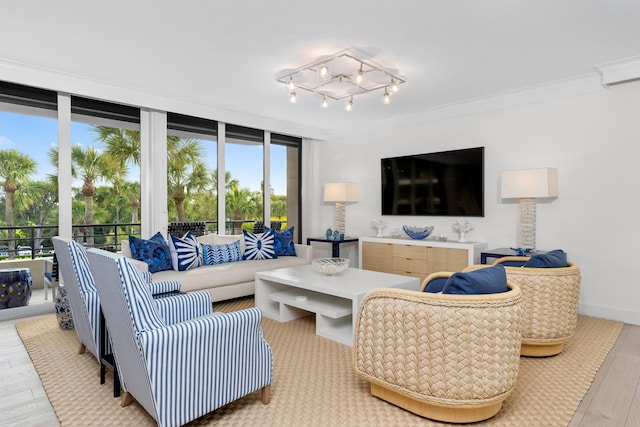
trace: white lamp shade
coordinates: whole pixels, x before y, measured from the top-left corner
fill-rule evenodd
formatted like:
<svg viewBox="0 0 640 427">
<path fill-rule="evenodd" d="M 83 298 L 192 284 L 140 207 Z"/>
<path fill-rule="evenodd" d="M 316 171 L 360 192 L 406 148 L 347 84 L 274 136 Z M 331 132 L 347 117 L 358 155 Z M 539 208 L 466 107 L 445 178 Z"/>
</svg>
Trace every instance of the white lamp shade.
<svg viewBox="0 0 640 427">
<path fill-rule="evenodd" d="M 358 184 L 356 183 L 340 182 L 342 183 L 324 183 L 324 202 L 358 202 Z"/>
<path fill-rule="evenodd" d="M 501 198 L 535 198 L 558 197 L 558 180 L 556 168 L 535 168 L 522 170 L 504 171 L 501 174 Z"/>
</svg>

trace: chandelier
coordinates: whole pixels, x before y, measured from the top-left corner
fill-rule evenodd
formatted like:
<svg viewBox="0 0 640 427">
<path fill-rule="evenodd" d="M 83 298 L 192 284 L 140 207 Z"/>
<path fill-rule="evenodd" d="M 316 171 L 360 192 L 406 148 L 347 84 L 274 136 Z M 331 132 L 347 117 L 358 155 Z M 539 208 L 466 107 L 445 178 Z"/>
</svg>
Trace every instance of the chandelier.
<svg viewBox="0 0 640 427">
<path fill-rule="evenodd" d="M 345 109 L 350 112 L 353 108 L 353 100 L 354 96 L 376 91 L 382 91 L 382 103 L 389 104 L 393 95 L 398 91 L 399 85 L 405 83 L 405 80 L 369 60 L 360 59 L 350 51 L 346 50 L 331 56 L 321 58 L 314 62 L 291 71 L 276 78 L 277 81 L 284 84 L 288 91 L 289 101 L 293 103 L 297 102 L 299 89 L 310 92 L 318 96 L 321 107 L 328 108 L 330 100 L 337 101 L 347 99 Z"/>
</svg>

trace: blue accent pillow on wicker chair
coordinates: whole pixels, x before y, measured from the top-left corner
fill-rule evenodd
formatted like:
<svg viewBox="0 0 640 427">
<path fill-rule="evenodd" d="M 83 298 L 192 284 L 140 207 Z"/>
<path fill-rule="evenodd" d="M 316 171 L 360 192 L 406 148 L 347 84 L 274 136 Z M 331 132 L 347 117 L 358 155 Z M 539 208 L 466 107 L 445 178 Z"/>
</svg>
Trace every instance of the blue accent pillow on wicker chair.
<svg viewBox="0 0 640 427">
<path fill-rule="evenodd" d="M 158 232 L 148 240 L 139 238 L 133 236 L 129 236 L 129 243 L 133 258 L 145 262 L 149 268 L 149 272 L 154 273 L 160 271 L 172 269 L 172 261 L 170 249 L 166 241 L 160 232 Z"/>
<path fill-rule="evenodd" d="M 445 294 L 488 294 L 506 292 L 508 291 L 505 267 L 499 264 L 494 266 L 466 272 L 458 272 L 451 275 L 444 286 L 442 293 Z"/>
<path fill-rule="evenodd" d="M 264 227 L 264 231 L 272 230 L 274 234 L 274 250 L 277 256 L 296 256 L 295 248 L 294 243 L 294 226 L 288 228 L 283 231 L 278 231 L 274 229 L 268 227 Z"/>
<path fill-rule="evenodd" d="M 243 230 L 243 233 L 245 241 L 245 251 L 243 257 L 246 260 L 251 260 L 272 259 L 277 258 L 274 248 L 275 243 L 274 230 L 270 229 L 261 234 L 256 234 Z"/>
<path fill-rule="evenodd" d="M 538 254 L 531 257 L 522 267 L 535 268 L 560 268 L 568 266 L 566 253 L 562 250 L 558 249 L 542 254 Z"/>
</svg>

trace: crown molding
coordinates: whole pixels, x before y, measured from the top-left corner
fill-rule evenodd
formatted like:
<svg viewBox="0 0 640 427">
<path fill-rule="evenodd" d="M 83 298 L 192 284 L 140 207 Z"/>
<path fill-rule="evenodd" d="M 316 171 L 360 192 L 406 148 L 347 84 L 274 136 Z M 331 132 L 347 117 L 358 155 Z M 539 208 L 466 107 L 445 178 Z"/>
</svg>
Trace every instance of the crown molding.
<svg viewBox="0 0 640 427">
<path fill-rule="evenodd" d="M 636 56 L 594 66 L 596 67 L 594 68 L 600 73 L 602 85 L 606 87 L 611 85 L 620 84 L 640 79 L 640 56 Z"/>
<path fill-rule="evenodd" d="M 367 132 L 373 132 L 391 128 L 409 127 L 426 123 L 509 108 L 591 93 L 605 90 L 596 72 L 589 74 L 533 86 L 472 99 L 437 107 L 414 114 L 383 120 L 364 126 L 351 127 L 346 129 L 336 130 L 331 133 L 330 138 L 350 136 Z"/>
</svg>

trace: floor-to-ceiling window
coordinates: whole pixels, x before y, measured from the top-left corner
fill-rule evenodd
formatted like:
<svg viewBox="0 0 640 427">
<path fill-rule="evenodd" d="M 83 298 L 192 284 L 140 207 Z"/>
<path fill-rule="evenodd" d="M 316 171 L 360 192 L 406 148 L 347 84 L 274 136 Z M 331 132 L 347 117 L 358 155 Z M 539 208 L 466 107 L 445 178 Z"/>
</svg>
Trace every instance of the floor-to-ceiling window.
<svg viewBox="0 0 640 427">
<path fill-rule="evenodd" d="M 270 167 L 269 172 L 271 188 L 271 196 L 270 211 L 271 221 L 282 221 L 282 228 L 294 227 L 296 241 L 300 241 L 301 232 L 300 221 L 300 167 L 301 139 L 284 135 L 271 134 L 270 145 Z"/>
<path fill-rule="evenodd" d="M 254 221 L 264 221 L 264 169 L 263 165 L 264 131 L 230 124 L 226 124 L 225 139 L 225 211 L 227 223 L 226 234 L 238 234 L 242 228 L 253 229 Z"/>
<path fill-rule="evenodd" d="M 217 186 L 218 175 L 217 170 L 217 125 L 216 121 L 172 113 L 167 113 L 167 168 L 168 190 L 168 205 L 169 221 L 205 221 L 209 232 L 217 232 L 217 211 L 218 207 Z"/>
<path fill-rule="evenodd" d="M 34 288 L 29 300 L 18 294 L 22 291 L 4 280 L 0 290 L 0 307 L 23 308 L 22 303 L 36 304 L 53 301 L 50 290 L 45 302 L 43 287 L 43 258 L 50 258 L 52 249 L 51 238 L 57 231 L 58 216 L 56 171 L 57 167 L 56 160 L 51 151 L 57 144 L 57 96 L 55 92 L 0 82 L 0 268 L 28 268 L 31 274 Z"/>
<path fill-rule="evenodd" d="M 73 176 L 72 218 L 74 239 L 90 247 L 101 247 L 115 250 L 122 237 L 130 233 L 137 234 L 140 218 L 140 113 L 138 108 L 74 96 L 71 97 L 71 160 Z"/>
</svg>

